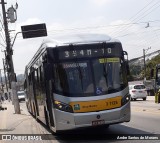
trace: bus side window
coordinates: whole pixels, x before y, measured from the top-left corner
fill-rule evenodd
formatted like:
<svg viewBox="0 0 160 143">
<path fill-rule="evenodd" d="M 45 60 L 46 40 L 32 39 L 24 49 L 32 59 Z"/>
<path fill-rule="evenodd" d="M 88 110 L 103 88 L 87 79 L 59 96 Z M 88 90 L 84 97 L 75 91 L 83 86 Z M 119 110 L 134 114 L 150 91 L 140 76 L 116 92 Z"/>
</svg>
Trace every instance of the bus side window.
<svg viewBox="0 0 160 143">
<path fill-rule="evenodd" d="M 28 77 L 29 85 L 31 84 L 31 76 L 30 72 Z"/>
<path fill-rule="evenodd" d="M 43 64 L 40 68 L 40 81 L 42 94 L 45 94 L 45 86 L 44 79 L 44 75 Z"/>
<path fill-rule="evenodd" d="M 35 85 L 36 90 L 37 88 L 38 76 L 37 70 L 35 70 L 34 75 L 34 79 L 35 79 L 34 81 Z"/>
</svg>

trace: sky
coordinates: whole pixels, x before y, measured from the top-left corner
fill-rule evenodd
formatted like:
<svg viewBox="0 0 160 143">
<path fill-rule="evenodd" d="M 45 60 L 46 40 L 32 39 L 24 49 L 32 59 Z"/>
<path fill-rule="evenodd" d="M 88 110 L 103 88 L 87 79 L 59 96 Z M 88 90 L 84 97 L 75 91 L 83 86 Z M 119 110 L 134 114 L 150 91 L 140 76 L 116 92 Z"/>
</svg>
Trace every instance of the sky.
<svg viewBox="0 0 160 143">
<path fill-rule="evenodd" d="M 9 30 L 15 30 L 14 32 L 10 32 L 12 42 L 16 33 L 17 32 L 21 32 L 21 25 L 28 25 L 33 24 L 46 23 L 48 36 L 53 38 L 58 35 L 74 33 L 87 33 L 102 34 L 106 34 L 121 41 L 124 50 L 128 52 L 129 59 L 135 58 L 143 55 L 143 49 L 147 49 L 150 47 L 152 49 L 146 50 L 146 54 L 160 49 L 159 47 L 160 43 L 160 19 L 159 15 L 160 11 L 160 0 L 44 0 L 4 0 L 7 2 L 6 7 L 6 11 L 11 5 L 15 6 L 16 2 L 18 3 L 17 16 L 17 21 L 14 23 L 8 23 Z M 23 74 L 25 67 L 29 62 L 39 47 L 42 42 L 46 37 L 27 39 L 23 39 L 21 34 L 18 34 L 15 43 L 13 47 L 13 61 L 16 74 Z M 4 46 L 0 46 L 0 70 L 3 68 L 2 61 L 1 59 L 4 58 L 4 53 L 1 51 L 6 50 Z M 3 29 L 1 24 L 0 29 L 1 36 L 0 37 L 0 44 L 5 45 L 4 38 L 4 34 Z M 2 11 L 0 7 L 0 16 L 2 22 Z"/>
</svg>

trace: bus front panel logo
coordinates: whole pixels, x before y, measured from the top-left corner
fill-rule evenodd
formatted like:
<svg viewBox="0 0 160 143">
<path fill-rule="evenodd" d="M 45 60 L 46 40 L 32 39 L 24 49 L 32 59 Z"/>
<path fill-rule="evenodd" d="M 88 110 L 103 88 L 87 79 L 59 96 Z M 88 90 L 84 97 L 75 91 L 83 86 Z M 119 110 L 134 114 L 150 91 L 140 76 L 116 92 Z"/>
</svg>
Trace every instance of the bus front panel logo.
<svg viewBox="0 0 160 143">
<path fill-rule="evenodd" d="M 80 110 L 80 105 L 79 104 L 75 104 L 74 106 L 74 110 Z"/>
</svg>

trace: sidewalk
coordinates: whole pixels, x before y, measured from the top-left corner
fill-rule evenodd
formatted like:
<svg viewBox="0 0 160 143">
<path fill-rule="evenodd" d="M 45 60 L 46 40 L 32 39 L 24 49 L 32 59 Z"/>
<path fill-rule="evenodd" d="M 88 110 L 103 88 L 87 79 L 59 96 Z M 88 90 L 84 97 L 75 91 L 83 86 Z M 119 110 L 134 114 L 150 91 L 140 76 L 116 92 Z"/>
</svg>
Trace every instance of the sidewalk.
<svg viewBox="0 0 160 143">
<path fill-rule="evenodd" d="M 150 101 L 155 103 L 155 96 L 147 96 L 147 99 L 146 100 Z"/>
<path fill-rule="evenodd" d="M 146 101 L 144 101 L 140 99 L 135 101 L 136 102 L 131 102 L 131 107 L 132 111 L 143 112 L 141 111 L 148 113 L 157 114 L 155 115 L 160 115 L 160 103 L 158 104 L 159 103 L 155 103 L 155 96 L 147 96 L 147 97 Z"/>
<path fill-rule="evenodd" d="M 7 107 L 7 110 L 0 111 L 0 134 L 51 134 L 36 121 L 28 112 L 25 105 L 25 102 L 21 103 L 20 102 L 20 106 L 21 114 L 15 114 L 14 107 L 11 102 L 6 101 L 2 103 L 3 108 L 4 107 Z"/>
<path fill-rule="evenodd" d="M 1 140 L 2 139 L 2 135 L 12 135 L 12 136 L 17 134 L 20 135 L 24 136 L 28 134 L 28 135 L 35 136 L 45 134 L 51 134 L 51 133 L 47 131 L 44 127 L 33 118 L 27 110 L 25 104 L 25 102 L 20 103 L 20 106 L 21 114 L 15 114 L 14 107 L 11 102 L 6 101 L 2 103 L 3 108 L 4 107 L 7 107 L 7 110 L 2 110 L 0 111 L 0 143 L 6 143 L 10 142 L 8 141 Z M 46 141 L 42 140 L 44 141 L 37 141 L 40 142 L 45 142 L 50 143 L 54 141 L 49 140 L 51 141 L 44 140 Z M 21 142 L 23 141 L 15 140 L 14 143 Z M 32 140 L 31 142 L 37 142 Z M 27 141 L 25 142 L 29 142 L 31 141 Z M 56 142 L 55 139 L 54 142 Z M 14 142 L 12 140 L 12 143 Z"/>
</svg>

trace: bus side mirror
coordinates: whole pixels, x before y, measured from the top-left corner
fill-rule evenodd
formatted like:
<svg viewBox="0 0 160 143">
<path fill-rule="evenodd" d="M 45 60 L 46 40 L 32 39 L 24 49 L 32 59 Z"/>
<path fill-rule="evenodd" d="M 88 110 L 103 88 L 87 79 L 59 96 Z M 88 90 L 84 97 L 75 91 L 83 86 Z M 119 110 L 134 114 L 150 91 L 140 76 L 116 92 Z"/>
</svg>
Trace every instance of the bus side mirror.
<svg viewBox="0 0 160 143">
<path fill-rule="evenodd" d="M 124 62 L 127 74 L 128 75 L 130 75 L 130 71 L 128 61 L 126 61 Z"/>
<path fill-rule="evenodd" d="M 125 51 L 123 51 L 123 55 L 126 56 L 126 60 L 124 60 L 124 64 L 126 69 L 127 75 L 130 75 L 130 71 L 128 61 L 128 53 Z"/>
<path fill-rule="evenodd" d="M 128 61 L 126 66 L 127 70 L 127 75 L 130 75 L 130 71 Z"/>
<path fill-rule="evenodd" d="M 154 69 L 151 69 L 150 73 L 150 77 L 153 78 L 154 76 Z"/>
</svg>

